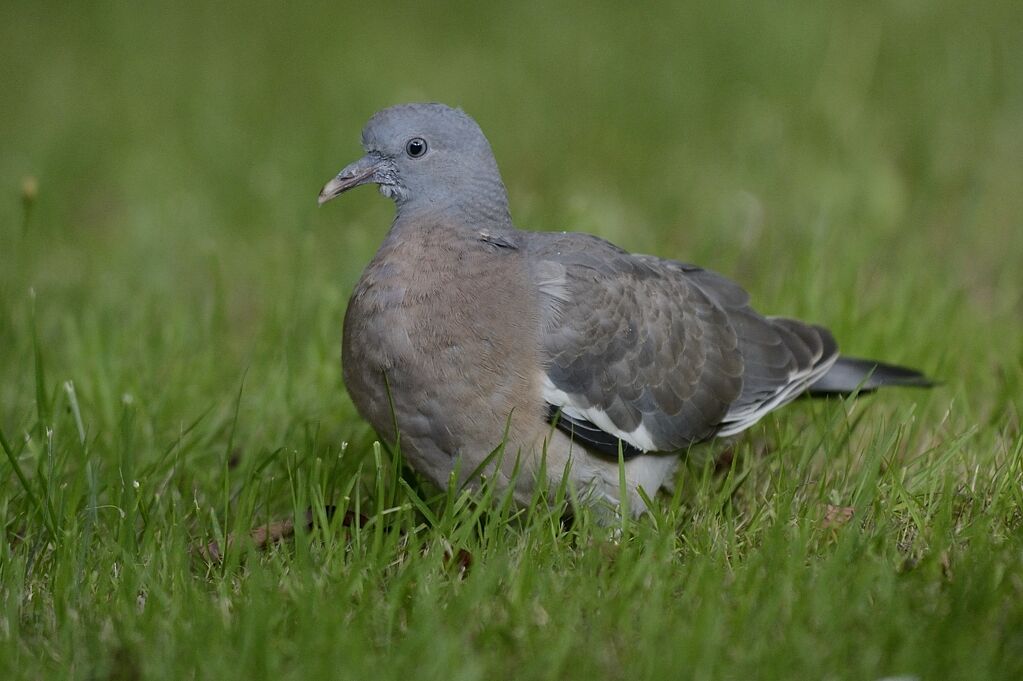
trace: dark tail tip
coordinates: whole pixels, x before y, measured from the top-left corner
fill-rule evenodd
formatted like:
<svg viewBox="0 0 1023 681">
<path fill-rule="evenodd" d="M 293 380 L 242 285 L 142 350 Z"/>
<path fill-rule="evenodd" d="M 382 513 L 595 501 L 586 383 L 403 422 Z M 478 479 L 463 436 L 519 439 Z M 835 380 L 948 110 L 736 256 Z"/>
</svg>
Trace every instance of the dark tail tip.
<svg viewBox="0 0 1023 681">
<path fill-rule="evenodd" d="M 929 388 L 939 384 L 921 372 L 913 369 L 860 358 L 841 356 L 826 374 L 808 388 L 808 395 L 815 396 L 871 392 L 879 388 L 891 386 Z"/>
</svg>

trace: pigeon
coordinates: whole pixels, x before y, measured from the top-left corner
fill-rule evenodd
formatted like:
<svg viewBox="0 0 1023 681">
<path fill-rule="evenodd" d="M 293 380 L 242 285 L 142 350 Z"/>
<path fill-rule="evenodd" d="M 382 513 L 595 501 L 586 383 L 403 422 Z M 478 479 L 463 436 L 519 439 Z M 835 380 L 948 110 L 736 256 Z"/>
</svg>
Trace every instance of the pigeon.
<svg viewBox="0 0 1023 681">
<path fill-rule="evenodd" d="M 393 223 L 353 291 L 344 319 L 342 360 L 345 385 L 357 409 L 384 441 L 397 445 L 412 468 L 435 485 L 479 485 L 484 478 L 526 505 L 540 486 L 566 483 L 576 501 L 642 514 L 660 488 L 670 483 L 680 458 L 695 444 L 738 434 L 801 395 L 858 395 L 886 386 L 929 386 L 933 383 L 917 370 L 841 355 L 833 335 L 822 326 L 757 313 L 743 288 L 721 275 L 681 261 L 630 253 L 599 237 L 583 233 L 524 231 L 513 225 L 506 189 L 487 138 L 474 120 L 461 110 L 437 103 L 395 105 L 373 115 L 361 133 L 365 155 L 328 181 L 319 195 L 320 205 L 359 185 L 373 184 L 397 206 Z"/>
</svg>

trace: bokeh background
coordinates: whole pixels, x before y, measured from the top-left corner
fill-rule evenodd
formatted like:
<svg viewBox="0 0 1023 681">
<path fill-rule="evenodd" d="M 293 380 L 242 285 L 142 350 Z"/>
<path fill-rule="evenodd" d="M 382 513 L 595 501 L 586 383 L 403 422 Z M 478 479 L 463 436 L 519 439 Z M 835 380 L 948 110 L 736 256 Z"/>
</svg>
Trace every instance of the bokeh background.
<svg viewBox="0 0 1023 681">
<path fill-rule="evenodd" d="M 190 536 L 212 533 L 220 497 L 246 487 L 227 472 L 239 464 L 255 481 L 311 471 L 324 443 L 351 442 L 351 451 L 369 451 L 373 436 L 351 407 L 340 377 L 340 336 L 347 295 L 387 229 L 393 206 L 368 188 L 317 209 L 321 184 L 359 155 L 359 132 L 372 112 L 395 103 L 430 99 L 465 108 L 487 132 L 509 188 L 514 220 L 525 229 L 590 231 L 631 249 L 697 263 L 741 281 L 763 312 L 799 316 L 828 325 L 850 353 L 918 366 L 946 382 L 938 391 L 878 396 L 871 404 L 871 423 L 922 422 L 921 435 L 901 447 L 909 455 L 948 445 L 962 471 L 994 470 L 1012 456 L 1020 437 L 1023 378 L 1023 9 L 1018 0 L 852 2 L 441 2 L 206 3 L 183 0 L 171 3 L 4 2 L 0 7 L 0 427 L 18 451 L 29 474 L 50 468 L 55 500 L 66 494 L 69 524 L 97 504 L 124 507 L 135 478 L 158 514 L 176 497 L 184 514 L 143 541 L 184 549 Z M 78 606 L 89 627 L 64 626 L 63 595 L 46 573 L 36 600 L 9 600 L 9 622 L 27 622 L 23 651 L 38 649 L 57 667 L 81 654 L 120 659 L 101 622 L 85 616 L 106 591 L 94 583 Z M 835 654 L 867 668 L 901 651 L 927 661 L 928 649 L 863 635 L 841 650 L 807 643 L 787 658 L 749 658 L 750 670 L 783 670 L 793 655 Z M 37 518 L 14 474 L 0 461 L 0 517 L 12 537 Z M 245 645 L 244 634 L 186 634 L 192 608 L 174 638 L 152 619 L 134 633 L 148 643 Z M 272 624 L 279 612 L 270 605 L 253 613 L 255 639 L 269 646 L 290 639 L 291 662 L 310 658 L 286 633 L 298 624 Z M 46 459 L 47 422 L 66 440 L 82 432 L 93 458 L 87 465 L 70 447 Z M 135 516 L 118 523 L 103 510 L 94 525 L 110 545 L 129 546 Z M 271 487 L 259 513 L 291 508 L 287 487 Z M 292 603 L 289 612 L 312 634 L 319 616 Z M 91 535 L 81 539 L 83 562 L 133 553 L 90 553 Z M 134 593 L 125 586 L 122 620 L 131 621 Z M 211 647 L 210 669 L 232 669 Z M 54 575 L 80 559 L 53 558 Z M 166 452 L 190 435 L 171 466 Z M 917 625 L 909 608 L 899 633 Z M 224 604 L 232 587 L 216 582 Z"/>
<path fill-rule="evenodd" d="M 522 228 L 589 230 L 629 248 L 699 263 L 742 281 L 764 311 L 808 316 L 833 327 L 850 351 L 905 361 L 965 382 L 1019 359 L 1020 259 L 1023 254 L 1023 35 L 1017 2 L 905 2 L 888 3 L 662 3 L 628 8 L 604 3 L 453 3 L 424 6 L 350 2 L 221 4 L 7 3 L 0 28 L 0 187 L 2 356 L 4 417 L 12 428 L 31 375 L 22 353 L 30 288 L 34 290 L 42 341 L 62 373 L 92 374 L 99 402 L 138 392 L 152 402 L 167 371 L 229 389 L 245 369 L 270 372 L 269 361 L 322 362 L 323 385 L 336 387 L 336 349 L 345 297 L 390 222 L 391 206 L 367 188 L 319 211 L 314 200 L 320 184 L 357 155 L 360 126 L 378 108 L 405 101 L 436 100 L 465 108 L 488 133 L 509 187 L 516 221 Z M 333 414 L 341 405 L 334 389 L 301 409 Z M 35 178 L 39 191 L 26 222 L 21 190 L 24 178 Z M 119 358 L 113 367 L 88 366 L 97 343 Z"/>
</svg>

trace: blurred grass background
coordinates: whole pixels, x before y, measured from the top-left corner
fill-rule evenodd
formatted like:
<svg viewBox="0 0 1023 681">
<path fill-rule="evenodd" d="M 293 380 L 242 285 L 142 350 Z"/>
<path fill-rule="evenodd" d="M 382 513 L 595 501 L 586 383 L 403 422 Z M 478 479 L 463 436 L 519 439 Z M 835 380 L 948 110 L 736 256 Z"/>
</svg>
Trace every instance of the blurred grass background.
<svg viewBox="0 0 1023 681">
<path fill-rule="evenodd" d="M 418 6 L 377 3 L 3 3 L 0 25 L 0 426 L 31 487 L 27 491 L 8 462 L 0 462 L 0 518 L 5 528 L 0 667 L 13 674 L 90 678 L 136 673 L 151 677 L 377 675 L 481 678 L 529 675 L 720 678 L 859 678 L 886 670 L 981 678 L 1019 669 L 1023 658 L 1019 523 L 1023 334 L 1023 13 L 1019 2 L 746 2 L 645 4 L 447 2 Z M 351 480 L 374 439 L 345 396 L 338 363 L 341 323 L 348 293 L 386 230 L 393 207 L 368 189 L 317 211 L 315 197 L 322 183 L 359 154 L 359 131 L 371 113 L 392 103 L 431 99 L 466 108 L 491 138 L 520 228 L 592 231 L 626 248 L 699 263 L 741 281 L 763 312 L 802 316 L 830 326 L 849 352 L 919 366 L 947 382 L 933 393 L 900 392 L 869 400 L 852 446 L 829 450 L 834 408 L 798 406 L 740 442 L 756 493 L 707 509 L 699 501 L 728 483 L 701 477 L 670 524 L 639 530 L 646 542 L 599 550 L 506 528 L 502 541 L 473 547 L 483 563 L 464 585 L 446 579 L 437 561 L 388 573 L 395 546 L 321 556 L 304 535 L 290 551 L 206 574 L 188 562 L 188 544 L 286 512 Z M 850 506 L 855 498 L 878 515 L 836 545 L 783 528 L 812 523 L 823 502 Z M 861 498 L 873 455 L 890 457 L 891 505 Z M 784 464 L 815 456 L 807 502 L 784 496 L 805 481 Z M 926 554 L 938 562 L 919 582 L 899 582 L 897 567 Z M 343 441 L 348 463 L 324 473 Z M 490 623 L 467 634 L 458 624 L 477 617 Z M 636 609 L 652 590 L 663 605 Z M 562 618 L 550 604 L 573 602 Z"/>
</svg>

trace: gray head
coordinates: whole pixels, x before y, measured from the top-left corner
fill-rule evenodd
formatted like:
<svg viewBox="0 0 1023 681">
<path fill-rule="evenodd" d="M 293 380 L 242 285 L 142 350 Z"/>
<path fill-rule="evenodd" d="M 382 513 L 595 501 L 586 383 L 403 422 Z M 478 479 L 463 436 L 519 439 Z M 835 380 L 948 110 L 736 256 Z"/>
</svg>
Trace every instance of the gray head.
<svg viewBox="0 0 1023 681">
<path fill-rule="evenodd" d="M 437 103 L 395 105 L 376 113 L 362 131 L 362 145 L 366 153 L 363 158 L 347 166 L 323 187 L 318 199 L 321 205 L 351 188 L 368 183 L 378 184 L 381 193 L 396 201 L 399 215 L 422 211 L 433 211 L 452 214 L 471 221 L 510 224 L 506 192 L 488 141 L 474 120 L 462 111 Z"/>
</svg>

